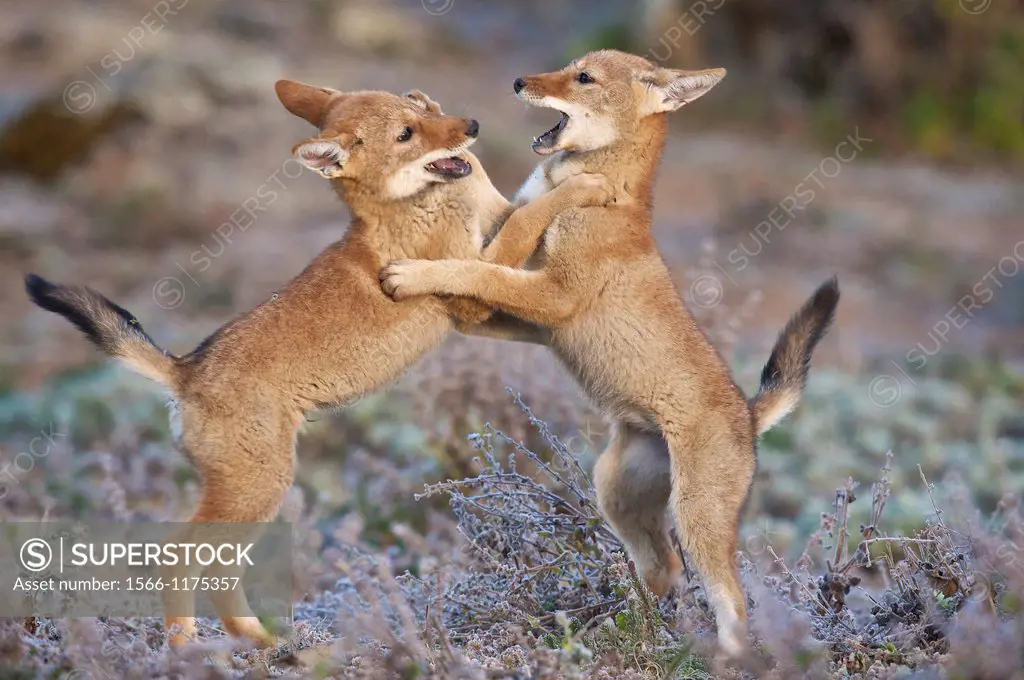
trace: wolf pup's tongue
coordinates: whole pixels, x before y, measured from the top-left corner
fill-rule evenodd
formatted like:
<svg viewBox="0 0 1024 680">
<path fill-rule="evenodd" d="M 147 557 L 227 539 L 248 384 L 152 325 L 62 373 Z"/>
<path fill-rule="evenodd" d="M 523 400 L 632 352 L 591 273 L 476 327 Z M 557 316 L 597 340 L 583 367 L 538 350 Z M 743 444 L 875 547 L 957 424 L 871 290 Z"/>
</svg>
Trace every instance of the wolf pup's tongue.
<svg viewBox="0 0 1024 680">
<path fill-rule="evenodd" d="M 457 178 L 458 177 L 463 177 L 471 173 L 472 167 L 468 162 L 460 158 L 454 157 L 437 159 L 425 167 L 430 171 L 441 176 Z"/>
</svg>

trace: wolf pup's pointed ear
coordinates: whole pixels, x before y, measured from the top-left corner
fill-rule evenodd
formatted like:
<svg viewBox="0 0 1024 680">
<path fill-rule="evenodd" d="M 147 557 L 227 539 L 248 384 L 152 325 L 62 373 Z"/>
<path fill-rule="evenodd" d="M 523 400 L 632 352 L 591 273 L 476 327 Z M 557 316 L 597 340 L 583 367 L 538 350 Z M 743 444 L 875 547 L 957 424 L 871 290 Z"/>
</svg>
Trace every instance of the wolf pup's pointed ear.
<svg viewBox="0 0 1024 680">
<path fill-rule="evenodd" d="M 275 83 L 275 90 L 279 99 L 286 109 L 294 115 L 304 119 L 315 127 L 321 128 L 327 109 L 328 102 L 341 92 L 328 88 L 317 87 L 296 81 L 286 80 L 280 80 Z"/>
<path fill-rule="evenodd" d="M 675 111 L 699 98 L 708 92 L 725 77 L 727 71 L 723 68 L 695 71 L 686 71 L 667 69 L 659 69 L 652 79 L 646 82 L 648 87 L 646 99 L 644 103 L 644 113 L 649 114 Z"/>
<path fill-rule="evenodd" d="M 431 113 L 444 115 L 440 105 L 420 90 L 410 90 L 412 91 L 406 92 L 404 96 Z"/>
<path fill-rule="evenodd" d="M 333 179 L 344 175 L 344 166 L 350 155 L 350 150 L 355 141 L 353 136 L 346 134 L 328 138 L 320 137 L 312 138 L 296 145 L 293 149 L 293 154 L 303 165 L 328 179 Z"/>
</svg>

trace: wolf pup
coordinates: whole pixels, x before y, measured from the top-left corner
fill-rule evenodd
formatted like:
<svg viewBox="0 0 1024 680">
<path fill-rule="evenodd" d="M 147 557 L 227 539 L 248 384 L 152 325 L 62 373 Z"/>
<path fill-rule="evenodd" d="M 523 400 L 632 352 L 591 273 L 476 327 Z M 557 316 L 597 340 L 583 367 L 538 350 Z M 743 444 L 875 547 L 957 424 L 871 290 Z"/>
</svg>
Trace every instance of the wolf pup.
<svg viewBox="0 0 1024 680">
<path fill-rule="evenodd" d="M 286 109 L 314 125 L 320 134 L 296 146 L 293 153 L 307 166 L 327 178 L 354 215 L 346 236 L 329 247 L 271 299 L 234 318 L 185 355 L 177 357 L 157 347 L 131 313 L 89 288 L 55 284 L 30 273 L 26 278 L 27 293 L 38 306 L 66 317 L 104 352 L 169 389 L 175 442 L 199 470 L 205 489 L 192 523 L 271 521 L 293 479 L 296 433 L 307 412 L 344 402 L 390 381 L 446 338 L 459 311 L 474 320 L 486 319 L 491 311 L 481 303 L 423 298 L 397 303 L 381 292 L 377 272 L 393 258 L 480 258 L 510 266 L 521 266 L 558 212 L 574 205 L 601 205 L 611 197 L 603 177 L 581 177 L 515 213 L 491 183 L 476 158 L 467 150 L 479 134 L 477 121 L 445 115 L 437 104 L 417 90 L 404 96 L 375 91 L 345 93 L 291 81 L 279 81 L 275 90 Z M 241 590 L 210 593 L 228 632 L 269 646 L 275 640 L 253 614 Z M 167 615 L 171 645 L 180 645 L 195 634 L 194 617 Z M 463 321 L 461 330 L 503 337 L 516 336 L 516 327 L 472 326 Z M 194 611 L 193 593 L 178 594 L 180 606 L 185 613 Z M 482 240 L 504 222 L 504 226 L 481 252 Z"/>
<path fill-rule="evenodd" d="M 679 297 L 652 236 L 652 189 L 668 131 L 668 114 L 703 96 L 725 76 L 725 70 L 681 71 L 659 67 L 640 57 L 616 51 L 594 51 L 559 71 L 515 79 L 514 92 L 527 103 L 560 112 L 558 125 L 534 139 L 533 150 L 546 157 L 520 191 L 521 200 L 538 197 L 576 173 L 603 173 L 615 187 L 615 202 L 605 207 L 575 208 L 562 213 L 546 231 L 540 252 L 543 268 L 530 270 L 454 260 L 393 262 L 382 272 L 382 287 L 398 301 L 426 294 L 464 295 L 549 329 L 548 344 L 589 395 L 614 422 L 614 438 L 596 463 L 595 480 L 601 510 L 627 547 L 650 589 L 661 596 L 675 580 L 682 566 L 670 543 L 665 508 L 670 508 L 685 548 L 703 575 L 716 616 L 720 649 L 730 656 L 740 655 L 746 645 L 746 600 L 735 561 L 740 517 L 755 472 L 755 440 L 792 410 L 801 398 L 811 353 L 833 319 L 840 292 L 835 278 L 822 285 L 784 328 L 763 371 L 759 393 L 748 401 L 732 378 L 727 365 L 697 325 Z"/>
</svg>

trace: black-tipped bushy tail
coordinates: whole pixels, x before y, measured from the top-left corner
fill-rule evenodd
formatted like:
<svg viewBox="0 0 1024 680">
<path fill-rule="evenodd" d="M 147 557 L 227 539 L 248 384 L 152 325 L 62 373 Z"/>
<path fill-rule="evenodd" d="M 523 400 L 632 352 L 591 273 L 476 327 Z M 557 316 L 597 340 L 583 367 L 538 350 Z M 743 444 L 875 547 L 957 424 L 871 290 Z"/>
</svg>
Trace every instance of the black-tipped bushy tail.
<svg viewBox="0 0 1024 680">
<path fill-rule="evenodd" d="M 176 360 L 155 345 L 132 314 L 100 294 L 86 287 L 54 284 L 35 274 L 28 274 L 25 279 L 26 290 L 33 302 L 44 309 L 62 315 L 72 323 L 105 353 L 122 361 L 130 367 L 145 376 L 170 387 L 176 384 Z"/>
<path fill-rule="evenodd" d="M 833 277 L 818 288 L 811 297 L 790 320 L 780 334 L 769 359 L 762 372 L 759 392 L 750 402 L 758 435 L 763 434 L 793 410 L 800 400 L 806 381 L 811 356 L 815 347 L 827 331 L 833 319 L 840 295 L 837 278 Z"/>
</svg>

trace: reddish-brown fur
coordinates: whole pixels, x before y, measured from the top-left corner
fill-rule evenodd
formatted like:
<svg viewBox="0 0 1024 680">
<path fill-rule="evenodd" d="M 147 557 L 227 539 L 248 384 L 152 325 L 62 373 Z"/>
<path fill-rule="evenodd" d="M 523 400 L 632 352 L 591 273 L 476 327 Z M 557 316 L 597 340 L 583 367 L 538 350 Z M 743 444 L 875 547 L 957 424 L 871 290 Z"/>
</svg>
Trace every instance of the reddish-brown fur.
<svg viewBox="0 0 1024 680">
<path fill-rule="evenodd" d="M 331 180 L 335 190 L 354 215 L 345 238 L 327 248 L 273 298 L 231 320 L 190 353 L 177 358 L 158 349 L 130 313 L 88 288 L 56 285 L 32 275 L 25 282 L 34 302 L 71 320 L 104 351 L 169 388 L 173 398 L 172 417 L 177 443 L 201 472 L 205 492 L 192 522 L 265 522 L 273 519 L 294 476 L 296 432 L 307 411 L 347 401 L 391 380 L 443 340 L 457 322 L 463 332 L 537 340 L 530 328 L 516 322 L 471 324 L 488 318 L 492 311 L 478 302 L 427 298 L 396 302 L 381 292 L 377 272 L 395 258 L 481 258 L 518 267 L 533 252 L 545 228 L 561 210 L 576 205 L 604 204 L 611 192 L 602 177 L 583 176 L 516 212 L 492 185 L 476 158 L 466 150 L 474 134 L 472 121 L 443 114 L 437 104 L 418 91 L 402 97 L 384 92 L 343 92 L 282 80 L 276 90 L 285 108 L 319 128 L 319 134 L 293 149 L 300 161 Z M 243 592 L 215 593 L 214 602 L 228 632 L 268 645 L 274 640 L 250 611 Z M 182 644 L 195 633 L 191 593 L 175 593 L 176 615 L 166 618 L 173 645 Z M 439 178 L 424 170 L 426 160 L 458 155 L 472 166 L 472 173 L 461 178 Z M 413 135 L 399 142 L 408 127 Z M 497 233 L 483 249 L 483 240 Z"/>
<path fill-rule="evenodd" d="M 668 113 L 703 95 L 725 75 L 723 69 L 687 72 L 659 68 L 641 57 L 612 51 L 593 52 L 561 70 L 517 80 L 516 91 L 526 101 L 570 114 L 567 123 L 553 139 L 548 132 L 535 143 L 535 150 L 548 156 L 520 191 L 523 198 L 537 197 L 579 172 L 605 175 L 616 189 L 613 205 L 568 209 L 548 228 L 537 260 L 542 268 L 525 270 L 467 261 L 403 261 L 390 264 L 382 274 L 384 289 L 400 301 L 424 294 L 463 295 L 549 329 L 549 345 L 594 400 L 615 422 L 615 437 L 596 464 L 595 479 L 601 509 L 624 542 L 650 588 L 660 596 L 673 584 L 681 563 L 668 541 L 669 508 L 689 554 L 701 571 L 718 620 L 720 645 L 727 654 L 738 654 L 745 644 L 746 601 L 735 562 L 740 516 L 755 468 L 755 438 L 787 413 L 799 401 L 810 353 L 830 322 L 839 294 L 834 281 L 824 285 L 786 327 L 763 374 L 761 390 L 750 403 L 734 382 L 728 368 L 681 302 L 651 234 L 652 189 L 668 129 Z"/>
</svg>

